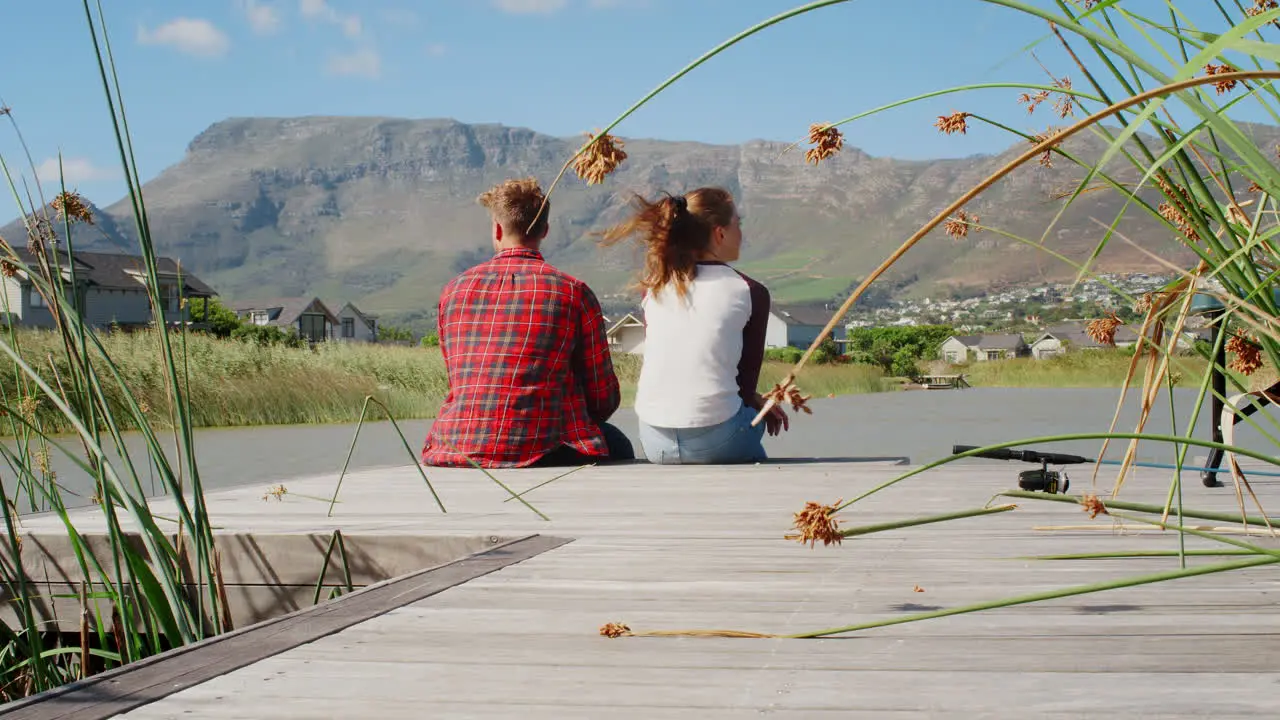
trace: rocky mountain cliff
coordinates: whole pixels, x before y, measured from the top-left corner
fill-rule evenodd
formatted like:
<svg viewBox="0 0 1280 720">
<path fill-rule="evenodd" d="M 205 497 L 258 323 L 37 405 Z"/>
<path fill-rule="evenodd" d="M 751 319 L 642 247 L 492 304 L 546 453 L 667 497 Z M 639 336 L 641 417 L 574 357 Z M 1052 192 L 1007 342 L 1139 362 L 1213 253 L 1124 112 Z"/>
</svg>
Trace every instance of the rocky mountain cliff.
<svg viewBox="0 0 1280 720">
<path fill-rule="evenodd" d="M 363 307 L 397 321 L 421 320 L 432 311 L 442 282 L 489 253 L 487 216 L 474 200 L 481 191 L 506 178 L 533 175 L 548 185 L 581 138 L 556 138 L 520 128 L 439 120 L 340 117 L 238 118 L 216 123 L 192 141 L 183 159 L 144 186 L 153 233 L 161 253 L 175 257 L 232 300 L 285 295 L 317 295 L 332 301 L 354 300 Z M 590 234 L 619 219 L 630 192 L 680 191 L 703 185 L 724 186 L 739 199 L 746 239 L 742 267 L 765 281 L 780 299 L 815 300 L 835 297 L 876 265 L 934 213 L 1027 147 L 1020 139 L 1001 155 L 930 161 L 906 161 L 871 156 L 851 146 L 818 167 L 805 164 L 802 147 L 783 154 L 786 143 L 762 141 L 725 145 L 626 139 L 627 162 L 603 185 L 587 187 L 570 172 L 552 197 L 552 229 L 544 250 L 552 262 L 588 280 L 603 298 L 623 292 L 639 257 L 629 248 L 598 249 Z M 1044 254 L 990 232 L 955 241 L 938 230 L 905 256 L 891 276 L 929 289 L 941 284 L 988 284 L 1067 276 L 1072 270 Z M 1080 174 L 1060 158 L 1053 168 L 1023 167 L 966 208 L 986 224 L 1038 240 L 1061 206 L 1055 195 L 1072 189 Z M 1103 231 L 1123 203 L 1113 191 L 1101 190 L 1080 198 L 1048 236 L 1053 249 L 1078 260 L 1088 256 Z M 104 209 L 104 228 L 83 249 L 133 249 L 131 208 L 125 199 Z M 1178 247 L 1165 231 L 1133 210 L 1120 228 L 1129 238 L 1168 257 Z M 1152 262 L 1124 242 L 1113 241 L 1101 265 L 1114 270 L 1150 269 Z M 1066 145 L 1071 152 L 1095 158 L 1103 145 L 1085 136 Z M 1256 126 L 1251 130 L 1273 143 L 1280 135 L 1276 128 Z M 1118 177 L 1131 180 L 1134 174 L 1115 164 Z"/>
</svg>

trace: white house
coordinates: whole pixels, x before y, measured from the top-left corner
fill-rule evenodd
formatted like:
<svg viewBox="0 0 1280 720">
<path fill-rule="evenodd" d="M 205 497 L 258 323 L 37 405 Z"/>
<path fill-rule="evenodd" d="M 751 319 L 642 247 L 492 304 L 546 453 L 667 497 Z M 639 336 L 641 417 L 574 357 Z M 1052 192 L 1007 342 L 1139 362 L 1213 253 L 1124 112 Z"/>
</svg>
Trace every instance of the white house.
<svg viewBox="0 0 1280 720">
<path fill-rule="evenodd" d="M 335 340 L 350 342 L 377 342 L 378 335 L 377 316 L 363 312 L 352 303 L 348 302 L 337 312 L 338 330 Z"/>
<path fill-rule="evenodd" d="M 642 354 L 646 335 L 644 322 L 631 313 L 628 313 L 608 327 L 606 334 L 609 346 L 612 351 L 633 354 Z"/>
<path fill-rule="evenodd" d="M 1027 355 L 1030 349 L 1020 334 L 993 334 L 989 335 L 972 335 L 950 336 L 940 345 L 940 357 L 948 363 L 955 364 L 966 362 L 971 359 L 979 361 L 1011 359 Z"/>
<path fill-rule="evenodd" d="M 56 261 L 69 294 L 73 293 L 85 322 L 99 328 L 114 326 L 125 328 L 150 326 L 154 320 L 149 294 L 146 287 L 147 277 L 143 257 L 124 254 L 77 252 L 72 256 L 59 249 Z M 9 325 L 54 328 L 53 316 L 47 299 L 39 293 L 24 272 L 15 266 L 1 276 L 4 302 L 0 307 L 0 320 Z M 217 295 L 211 288 L 167 257 L 156 257 L 157 277 L 163 302 L 162 313 L 165 323 L 190 321 L 189 308 L 182 303 L 182 298 L 207 298 Z M 18 260 L 34 270 L 38 270 L 38 261 L 26 248 L 13 248 Z M 70 287 L 73 271 L 76 287 Z"/>
<path fill-rule="evenodd" d="M 773 303 L 771 308 L 766 331 L 766 348 L 778 348 L 790 346 L 808 348 L 818 336 L 829 320 L 833 311 L 821 305 L 784 305 Z"/>
</svg>

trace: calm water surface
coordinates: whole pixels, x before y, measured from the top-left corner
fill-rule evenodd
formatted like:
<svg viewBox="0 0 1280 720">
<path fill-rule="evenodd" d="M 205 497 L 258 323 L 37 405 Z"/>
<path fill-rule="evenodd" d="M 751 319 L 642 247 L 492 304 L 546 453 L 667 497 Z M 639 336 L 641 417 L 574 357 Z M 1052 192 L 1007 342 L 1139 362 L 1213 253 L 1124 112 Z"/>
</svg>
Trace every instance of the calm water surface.
<svg viewBox="0 0 1280 720">
<path fill-rule="evenodd" d="M 905 456 L 913 463 L 922 463 L 948 455 L 953 444 L 977 445 L 1057 434 L 1107 431 L 1119 394 L 1115 389 L 1042 389 L 978 388 L 957 391 L 899 392 L 812 400 L 813 414 L 794 417 L 790 433 L 765 440 L 771 456 L 822 458 Z M 310 475 L 339 472 L 355 432 L 355 425 L 311 425 L 197 430 L 197 457 L 206 489 L 216 489 L 245 484 L 262 484 Z M 407 465 L 414 462 L 388 422 L 364 426 L 352 460 L 352 470 Z M 88 478 L 64 458 L 53 458 L 61 483 L 87 498 L 92 492 Z M 1171 426 L 1167 393 L 1161 393 L 1146 432 L 1169 433 Z M 1041 449 L 1095 456 L 1101 442 L 1092 440 L 1034 446 Z M 1262 451 L 1275 446 L 1257 430 L 1242 424 L 1237 429 L 1237 444 Z M 431 420 L 409 420 L 400 423 L 416 457 Z M 1195 391 L 1180 390 L 1175 393 L 1179 432 L 1183 432 L 1194 403 Z M 1142 461 L 1170 462 L 1174 456 L 1167 445 L 1145 442 L 1138 451 Z M 1133 431 L 1138 415 L 1138 402 L 1131 390 L 1116 431 Z M 633 411 L 624 409 L 613 420 L 637 443 L 637 422 Z M 143 465 L 144 484 L 149 477 L 139 436 L 129 437 L 131 456 Z M 1209 439 L 1207 402 L 1196 430 L 1197 437 Z M 1105 457 L 1118 459 L 1123 451 L 1123 442 L 1114 443 Z M 1260 425 L 1279 438 L 1280 431 L 1259 413 Z M 0 469 L 10 490 L 12 476 L 6 467 Z M 1205 452 L 1192 448 L 1187 457 Z"/>
</svg>

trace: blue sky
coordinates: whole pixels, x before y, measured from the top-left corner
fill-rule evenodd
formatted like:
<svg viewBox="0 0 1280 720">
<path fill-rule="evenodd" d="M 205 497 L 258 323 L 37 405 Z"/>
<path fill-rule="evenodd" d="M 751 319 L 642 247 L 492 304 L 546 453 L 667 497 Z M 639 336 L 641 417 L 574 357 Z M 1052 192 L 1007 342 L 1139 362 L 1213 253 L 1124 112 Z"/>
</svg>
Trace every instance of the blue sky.
<svg viewBox="0 0 1280 720">
<path fill-rule="evenodd" d="M 801 3 L 796 0 L 188 0 L 104 0 L 143 180 L 180 160 L 189 140 L 213 123 L 234 116 L 360 115 L 455 118 L 467 122 L 498 122 L 567 137 L 603 125 L 685 63 L 740 30 Z M 756 138 L 799 140 L 812 122 L 831 121 L 907 96 L 958 84 L 1001 81 L 1046 82 L 1045 73 L 1023 48 L 1048 32 L 1043 22 L 974 0 L 857 0 L 793 19 L 744 42 L 688 77 L 614 131 L 623 136 L 731 143 Z M 80 0 L 7 0 L 0 9 L 0 94 L 25 134 L 36 164 L 47 169 L 62 151 L 71 183 L 101 205 L 123 194 L 110 127 Z M 845 127 L 848 144 L 874 154 L 916 159 L 999 151 L 1013 141 L 997 131 L 974 127 L 966 136 L 941 137 L 931 125 L 938 114 L 975 109 L 1025 130 L 1040 131 L 1051 119 L 1048 108 L 1028 117 L 1011 90 L 993 90 L 914 105 Z M 1084 83 L 1057 47 L 1046 43 L 1036 53 L 1050 69 Z M 26 166 L 10 127 L 0 128 L 0 153 L 13 170 Z M 1127 4 L 1152 7 L 1152 0 L 1132 0 Z"/>
</svg>

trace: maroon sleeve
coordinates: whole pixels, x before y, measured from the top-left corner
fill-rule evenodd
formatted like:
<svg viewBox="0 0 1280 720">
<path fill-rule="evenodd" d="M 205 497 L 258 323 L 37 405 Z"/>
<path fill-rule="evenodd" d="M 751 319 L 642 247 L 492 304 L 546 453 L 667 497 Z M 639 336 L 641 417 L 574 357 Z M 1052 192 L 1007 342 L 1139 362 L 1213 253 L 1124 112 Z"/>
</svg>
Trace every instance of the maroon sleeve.
<svg viewBox="0 0 1280 720">
<path fill-rule="evenodd" d="M 585 284 L 580 286 L 579 336 L 573 357 L 574 370 L 581 384 L 590 418 L 598 424 L 608 420 L 621 404 L 620 385 L 613 368 L 611 350 L 608 344 L 601 308 L 594 293 Z"/>
<path fill-rule="evenodd" d="M 738 366 L 737 382 L 740 396 L 746 402 L 750 403 L 757 391 L 760 372 L 764 356 L 767 326 L 770 309 L 770 294 L 762 284 L 739 272 L 739 274 L 747 284 L 750 292 L 751 310 L 749 318 L 743 330 L 743 340 L 742 353 Z"/>
</svg>

